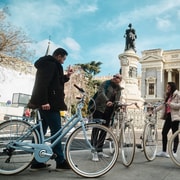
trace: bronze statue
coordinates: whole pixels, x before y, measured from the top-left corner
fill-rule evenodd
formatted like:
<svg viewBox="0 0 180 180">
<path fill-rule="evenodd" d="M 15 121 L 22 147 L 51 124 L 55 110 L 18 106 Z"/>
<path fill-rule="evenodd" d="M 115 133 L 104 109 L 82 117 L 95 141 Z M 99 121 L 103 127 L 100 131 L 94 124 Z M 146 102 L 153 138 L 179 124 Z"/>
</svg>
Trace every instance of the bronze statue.
<svg viewBox="0 0 180 180">
<path fill-rule="evenodd" d="M 135 44 L 135 40 L 137 37 L 135 30 L 135 29 L 132 28 L 132 24 L 131 23 L 128 25 L 129 29 L 127 29 L 124 36 L 126 39 L 125 47 L 125 51 L 131 49 L 133 49 L 136 53 Z"/>
</svg>

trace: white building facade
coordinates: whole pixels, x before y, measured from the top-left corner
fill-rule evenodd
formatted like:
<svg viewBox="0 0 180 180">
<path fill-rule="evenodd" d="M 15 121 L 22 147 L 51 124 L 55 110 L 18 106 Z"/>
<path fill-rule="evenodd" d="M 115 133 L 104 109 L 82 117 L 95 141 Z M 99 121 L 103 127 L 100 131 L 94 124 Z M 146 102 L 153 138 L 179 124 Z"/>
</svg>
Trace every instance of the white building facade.
<svg viewBox="0 0 180 180">
<path fill-rule="evenodd" d="M 141 95 L 143 99 L 147 102 L 151 102 L 160 101 L 164 99 L 164 95 L 166 90 L 166 83 L 172 81 L 176 83 L 178 89 L 180 90 L 180 49 L 174 50 L 168 50 L 164 51 L 161 49 L 153 49 L 151 50 L 146 50 L 142 52 L 142 57 L 140 58 L 141 68 Z"/>
</svg>

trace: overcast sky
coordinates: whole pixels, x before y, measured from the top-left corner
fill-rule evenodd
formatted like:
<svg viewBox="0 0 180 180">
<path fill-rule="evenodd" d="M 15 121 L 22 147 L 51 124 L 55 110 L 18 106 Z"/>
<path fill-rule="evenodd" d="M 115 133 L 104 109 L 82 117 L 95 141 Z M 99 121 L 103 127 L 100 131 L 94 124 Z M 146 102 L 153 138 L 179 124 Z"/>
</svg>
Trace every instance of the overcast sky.
<svg viewBox="0 0 180 180">
<path fill-rule="evenodd" d="M 8 20 L 15 25 L 23 30 L 35 42 L 30 46 L 37 51 L 32 61 L 45 54 L 48 43 L 49 35 L 51 40 L 50 49 L 50 54 L 58 47 L 64 47 L 69 53 L 68 57 L 64 65 L 65 69 L 69 64 L 86 63 L 92 61 L 101 61 L 102 63 L 100 75 L 111 75 L 116 73 L 119 71 L 120 65 L 118 55 L 124 52 L 125 42 L 124 34 L 126 29 L 128 28 L 128 24 L 131 23 L 137 34 L 136 45 L 137 53 L 141 58 L 141 51 L 160 48 L 164 50 L 179 49 L 180 31 L 180 0 L 97 0 L 0 0 L 0 9 L 4 8 L 8 14 Z"/>
</svg>

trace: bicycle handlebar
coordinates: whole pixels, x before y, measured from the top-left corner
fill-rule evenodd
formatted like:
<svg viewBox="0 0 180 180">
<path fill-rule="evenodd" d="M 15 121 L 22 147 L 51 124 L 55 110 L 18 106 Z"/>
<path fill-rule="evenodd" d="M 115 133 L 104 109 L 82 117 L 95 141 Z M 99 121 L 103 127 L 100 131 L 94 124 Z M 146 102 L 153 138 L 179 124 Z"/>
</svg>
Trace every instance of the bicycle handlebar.
<svg viewBox="0 0 180 180">
<path fill-rule="evenodd" d="M 120 107 L 127 106 L 125 107 L 133 105 L 135 105 L 139 110 L 140 108 L 136 102 L 131 103 L 127 104 L 129 103 L 120 103 L 119 101 L 115 103 L 118 105 L 116 106 Z"/>
<path fill-rule="evenodd" d="M 85 92 L 82 88 L 78 87 L 75 83 L 74 86 L 75 87 L 82 93 L 86 93 Z"/>
<path fill-rule="evenodd" d="M 162 104 L 165 102 L 163 102 L 157 101 L 159 102 L 152 103 L 144 102 L 144 106 L 149 107 L 157 107 Z"/>
<path fill-rule="evenodd" d="M 137 108 L 140 109 L 140 108 L 137 103 L 134 103 Z"/>
</svg>

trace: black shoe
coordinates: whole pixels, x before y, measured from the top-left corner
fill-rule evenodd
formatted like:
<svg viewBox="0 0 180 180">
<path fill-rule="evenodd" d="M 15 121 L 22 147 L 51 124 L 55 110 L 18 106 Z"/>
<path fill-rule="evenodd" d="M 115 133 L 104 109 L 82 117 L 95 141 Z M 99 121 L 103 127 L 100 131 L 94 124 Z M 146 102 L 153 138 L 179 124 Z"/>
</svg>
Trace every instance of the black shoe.
<svg viewBox="0 0 180 180">
<path fill-rule="evenodd" d="M 64 162 L 60 164 L 57 164 L 56 166 L 56 170 L 59 171 L 63 169 L 71 169 L 71 168 L 66 160 L 64 160 Z"/>
<path fill-rule="evenodd" d="M 52 164 L 38 163 L 36 164 L 32 164 L 30 168 L 31 171 L 35 171 L 43 169 L 48 169 L 51 165 Z"/>
</svg>

